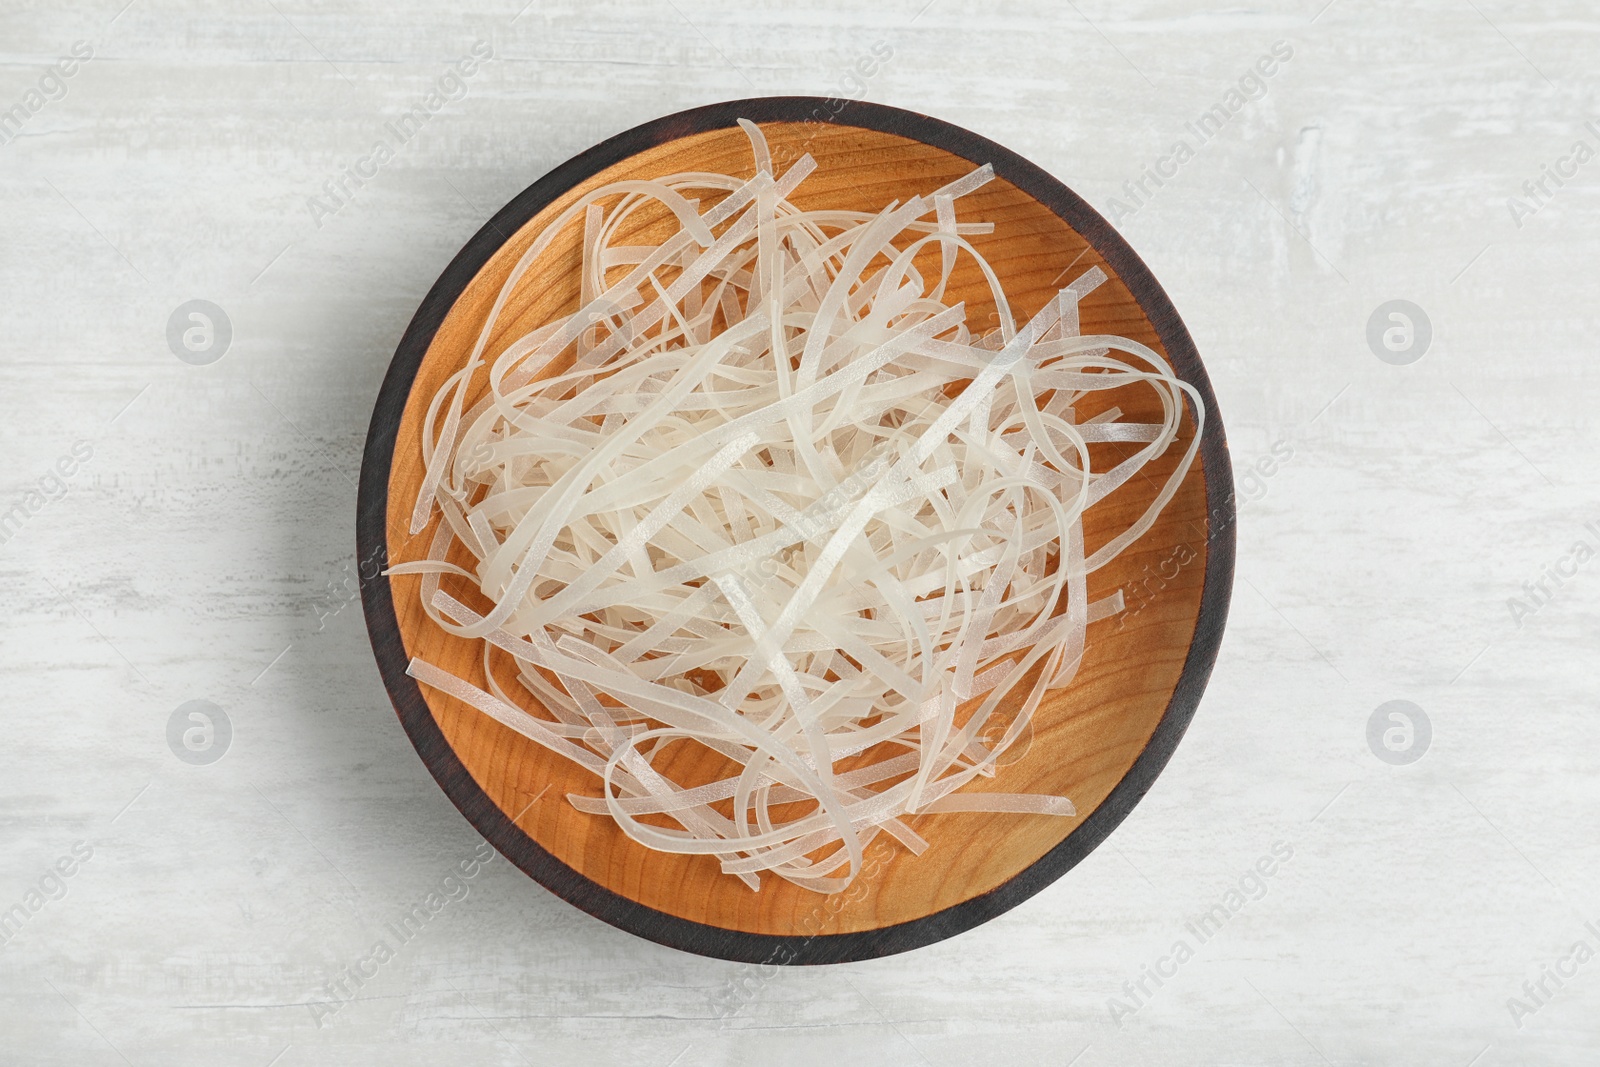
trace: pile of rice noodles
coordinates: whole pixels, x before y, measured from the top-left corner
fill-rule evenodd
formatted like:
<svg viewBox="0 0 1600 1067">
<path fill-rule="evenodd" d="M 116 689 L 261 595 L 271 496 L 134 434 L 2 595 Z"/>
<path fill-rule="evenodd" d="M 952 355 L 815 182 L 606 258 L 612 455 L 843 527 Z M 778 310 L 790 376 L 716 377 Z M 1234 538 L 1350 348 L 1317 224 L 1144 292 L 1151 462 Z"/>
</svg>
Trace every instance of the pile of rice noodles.
<svg viewBox="0 0 1600 1067">
<path fill-rule="evenodd" d="M 1200 427 L 1140 518 L 1086 556 L 1082 516 L 1178 441 L 1186 393 L 1198 424 L 1200 399 L 1154 350 L 1125 337 L 1079 334 L 1079 302 L 1106 277 L 1090 268 L 1019 326 L 995 275 L 967 238 L 993 226 L 956 219 L 960 200 L 992 179 L 990 166 L 879 212 L 800 209 L 789 198 L 816 164 L 806 155 L 778 176 L 760 128 L 743 121 L 756 157 L 753 179 L 699 172 L 607 184 L 586 194 L 543 229 L 506 279 L 469 360 L 432 398 L 423 432 L 425 473 L 410 526 L 415 535 L 442 513 L 427 559 L 393 565 L 389 574 L 420 574 L 424 608 L 445 632 L 482 642 L 487 691 L 418 658 L 409 673 L 594 774 L 597 795 L 567 798 L 653 850 L 716 857 L 724 871 L 758 890 L 762 871 L 823 894 L 843 891 L 862 868 L 864 847 L 882 832 L 915 854 L 928 847 L 906 818 L 961 811 L 1074 816 L 1067 797 L 962 790 L 979 777 L 994 778 L 1048 690 L 1069 684 L 1082 657 L 1087 625 L 1122 610 L 1122 593 L 1088 603 L 1085 580 L 1148 530 L 1194 462 Z M 582 225 L 580 306 L 484 357 L 503 310 L 527 272 L 572 225 Z M 999 328 L 979 336 L 945 290 L 960 256 L 973 256 L 990 286 Z M 1134 387 L 1154 390 L 1164 415 L 1158 424 L 1121 421 L 1118 407 L 1078 423 L 1072 405 L 1089 393 Z M 728 770 L 719 780 L 681 783 L 669 774 L 683 745 L 715 750 Z M 659 245 L 617 243 L 665 208 L 678 225 Z M 1092 446 L 1115 442 L 1125 458 L 1096 470 Z M 517 673 L 490 670 L 491 647 L 509 654 Z M 469 570 L 446 561 L 457 542 L 477 561 Z"/>
</svg>

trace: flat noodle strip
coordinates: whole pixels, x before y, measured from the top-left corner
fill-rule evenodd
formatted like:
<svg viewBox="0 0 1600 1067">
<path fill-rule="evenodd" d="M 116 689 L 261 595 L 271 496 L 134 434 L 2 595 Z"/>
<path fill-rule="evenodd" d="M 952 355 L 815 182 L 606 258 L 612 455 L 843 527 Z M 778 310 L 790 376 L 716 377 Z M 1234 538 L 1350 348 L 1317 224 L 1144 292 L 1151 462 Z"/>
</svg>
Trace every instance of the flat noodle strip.
<svg viewBox="0 0 1600 1067">
<path fill-rule="evenodd" d="M 596 188 L 535 237 L 500 291 L 469 359 L 432 397 L 424 421 L 424 479 L 411 519 L 414 533 L 442 514 L 425 558 L 395 564 L 389 574 L 420 574 L 424 610 L 450 634 L 482 642 L 488 691 L 419 659 L 409 673 L 591 773 L 598 793 L 567 799 L 653 850 L 711 857 L 755 890 L 767 873 L 820 893 L 840 892 L 860 873 L 864 846 L 882 832 L 916 855 L 929 846 L 905 819 L 961 811 L 1075 817 L 1069 798 L 967 789 L 980 778 L 1004 781 L 1005 754 L 1031 733 L 1032 717 L 1048 690 L 1071 684 L 1092 624 L 1124 610 L 1122 590 L 1090 603 L 1086 580 L 1146 532 L 1192 468 L 1203 424 L 1198 396 L 1156 351 L 1125 337 L 1080 334 L 1080 302 L 1107 278 L 1092 266 L 1019 328 L 997 277 L 967 238 L 993 227 L 956 216 L 962 200 L 993 177 L 987 166 L 880 213 L 801 210 L 789 198 L 815 165 L 807 156 L 777 178 L 761 128 L 740 121 L 751 140 L 755 178 L 693 172 Z M 528 270 L 581 218 L 579 308 L 517 337 L 502 337 L 501 316 Z M 1183 454 L 1142 515 L 1086 556 L 1083 515 L 1177 445 Z M 960 258 L 972 257 L 993 294 L 996 331 L 975 337 L 963 305 L 944 298 Z M 1074 408 L 1095 392 L 1152 389 L 1161 421 L 1123 422 L 1118 406 L 1079 422 Z M 675 219 L 679 229 L 658 245 L 622 244 L 640 213 Z M 723 761 L 715 780 L 679 781 L 674 769 Z M 1103 445 L 1117 446 L 1118 462 L 1094 462 Z M 1195 431 L 1180 443 L 1186 409 Z"/>
</svg>

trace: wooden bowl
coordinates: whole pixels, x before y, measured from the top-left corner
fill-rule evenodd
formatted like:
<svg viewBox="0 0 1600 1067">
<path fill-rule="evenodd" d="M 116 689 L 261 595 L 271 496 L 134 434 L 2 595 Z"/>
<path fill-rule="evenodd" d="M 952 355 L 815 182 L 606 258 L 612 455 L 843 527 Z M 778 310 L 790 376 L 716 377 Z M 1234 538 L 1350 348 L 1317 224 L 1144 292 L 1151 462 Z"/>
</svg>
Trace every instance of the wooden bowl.
<svg viewBox="0 0 1600 1067">
<path fill-rule="evenodd" d="M 1232 473 L 1214 396 L 1188 332 L 1148 269 L 1111 226 L 1079 197 L 1032 164 L 990 141 L 939 120 L 883 106 L 808 98 L 766 98 L 713 105 L 659 119 L 612 138 L 558 167 L 517 196 L 470 240 L 429 292 L 397 349 L 374 410 L 360 479 L 358 535 L 366 619 L 381 673 L 404 729 L 443 790 L 490 843 L 543 886 L 600 919 L 667 946 L 742 962 L 813 963 L 859 960 L 916 948 L 968 930 L 1027 899 L 1076 864 L 1125 817 L 1163 768 L 1190 720 L 1215 660 L 1229 600 L 1234 554 Z M 1079 811 L 1074 818 L 1009 814 L 934 814 L 913 821 L 932 846 L 918 858 L 880 838 L 868 852 L 867 872 L 846 893 L 824 897 L 769 876 L 758 894 L 720 871 L 714 858 L 659 854 L 630 841 L 608 818 L 580 813 L 563 799 L 568 792 L 597 792 L 588 774 L 454 699 L 421 687 L 404 672 L 413 654 L 483 683 L 479 646 L 441 633 L 421 611 L 418 577 L 381 577 L 372 562 L 424 557 L 434 527 L 412 538 L 406 530 L 422 472 L 419 438 L 422 412 L 446 376 L 463 365 L 489 307 L 517 257 L 547 222 L 584 192 L 607 181 L 699 169 L 749 176 L 754 169 L 739 117 L 762 124 L 779 170 L 806 151 L 819 165 L 792 198 L 801 206 L 870 209 L 931 190 L 987 161 L 998 179 L 959 202 L 961 218 L 993 221 L 994 234 L 973 239 L 1000 276 L 1021 322 L 1082 271 L 1098 264 L 1110 278 L 1083 303 L 1083 333 L 1125 334 L 1163 352 L 1204 400 L 1202 456 L 1154 528 L 1114 563 L 1090 577 L 1091 600 L 1123 588 L 1129 611 L 1091 626 L 1085 659 L 1073 684 L 1046 697 L 1030 742 L 1010 750 L 1002 773 L 973 787 L 1066 795 Z M 517 290 L 489 356 L 532 327 L 577 308 L 578 225 Z M 1140 478 L 1089 511 L 1086 538 L 1090 551 L 1141 512 L 1184 450 L 1176 445 Z M 951 293 L 968 300 L 969 321 L 981 322 L 992 309 L 981 280 L 965 256 Z M 1123 406 L 1128 418 L 1157 418 L 1150 389 L 1094 395 Z"/>
</svg>

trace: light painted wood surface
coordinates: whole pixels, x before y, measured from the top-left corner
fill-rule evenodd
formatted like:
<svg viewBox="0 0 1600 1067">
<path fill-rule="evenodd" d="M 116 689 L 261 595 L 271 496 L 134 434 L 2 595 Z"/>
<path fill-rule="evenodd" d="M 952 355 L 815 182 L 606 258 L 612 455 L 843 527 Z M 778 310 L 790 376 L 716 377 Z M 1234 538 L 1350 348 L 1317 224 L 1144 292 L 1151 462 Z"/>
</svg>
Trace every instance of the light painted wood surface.
<svg viewBox="0 0 1600 1067">
<path fill-rule="evenodd" d="M 1527 993 L 1600 919 L 1599 563 L 1573 551 L 1600 543 L 1594 281 L 1600 255 L 1600 162 L 1575 163 L 1573 144 L 1595 136 L 1597 15 L 1581 2 L 1278 3 L 1249 9 L 1176 3 L 715 5 L 692 2 L 500 5 L 203 5 L 186 0 L 15 5 L 0 12 L 0 111 L 41 96 L 1 155 L 1 511 L 22 503 L 26 519 L 0 548 L 9 768 L 0 789 L 0 910 L 40 903 L 0 948 L 0 1063 L 100 1064 L 541 1063 L 847 1063 L 1308 1064 L 1592 1064 L 1600 1041 L 1600 961 Z M 1212 373 L 1244 486 L 1234 611 L 1216 675 L 1176 759 L 1130 820 L 1068 878 L 992 924 L 918 953 L 859 965 L 765 975 L 651 946 L 578 913 L 498 860 L 474 867 L 476 839 L 420 765 L 384 698 L 354 601 L 354 480 L 373 395 L 404 325 L 443 264 L 494 209 L 539 174 L 604 136 L 683 107 L 750 94 L 835 91 L 925 111 L 977 130 L 1036 161 L 1111 215 L 1172 296 Z M 1409 367 L 1379 361 L 1364 336 L 1372 311 L 1394 298 L 1420 304 L 1433 324 L 1432 347 Z M 209 767 L 182 763 L 167 745 L 168 718 L 192 699 L 211 700 L 231 717 L 232 747 Z M 1368 717 L 1392 699 L 1414 701 L 1432 720 L 1431 749 L 1411 766 L 1385 764 L 1368 748 Z M 196 297 L 225 309 L 234 337 L 221 361 L 192 367 L 168 350 L 168 316 Z M 324 191 L 386 138 L 396 148 L 340 205 Z M 1224 102 L 1280 39 L 1293 51 L 1238 106 Z M 94 51 L 47 101 L 40 80 L 81 39 Z M 495 54 L 456 86 L 446 73 L 482 39 Z M 1204 143 L 1185 126 L 1221 101 L 1229 118 Z M 1166 157 L 1169 176 L 1133 204 L 1126 189 Z M 386 130 L 413 106 L 429 116 L 407 141 Z M 1203 941 L 1187 926 L 1215 905 L 1229 917 Z M 392 931 L 419 901 L 429 918 L 408 940 Z"/>
</svg>

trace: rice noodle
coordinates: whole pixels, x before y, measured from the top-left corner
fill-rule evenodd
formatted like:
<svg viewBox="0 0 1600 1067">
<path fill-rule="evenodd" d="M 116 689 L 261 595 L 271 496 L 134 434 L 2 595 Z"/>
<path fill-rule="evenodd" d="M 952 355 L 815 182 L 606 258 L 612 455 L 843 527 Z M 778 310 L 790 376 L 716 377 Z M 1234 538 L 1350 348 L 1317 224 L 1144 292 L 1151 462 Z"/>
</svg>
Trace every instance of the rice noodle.
<svg viewBox="0 0 1600 1067">
<path fill-rule="evenodd" d="M 417 658 L 409 673 L 594 774 L 599 793 L 568 800 L 654 850 L 712 856 L 754 890 L 765 872 L 825 894 L 845 889 L 861 869 L 864 846 L 882 831 L 915 854 L 928 846 L 905 819 L 955 811 L 1074 816 L 1069 798 L 962 789 L 1003 773 L 1002 757 L 1025 736 L 1044 693 L 1073 681 L 1091 623 L 1123 610 L 1122 592 L 1090 604 L 1085 581 L 1148 530 L 1194 463 L 1203 413 L 1197 394 L 1151 348 L 1123 336 L 1080 335 L 1079 302 L 1106 278 L 1090 268 L 1019 325 L 994 272 L 967 239 L 993 227 L 956 218 L 960 200 L 992 178 L 989 166 L 879 213 L 799 209 L 788 198 L 815 166 L 808 155 L 776 177 L 759 127 L 741 121 L 753 144 L 754 179 L 701 172 L 613 183 L 588 193 L 540 233 L 506 279 L 466 364 L 432 397 L 423 426 L 425 473 L 412 516 L 413 534 L 441 515 L 426 558 L 393 565 L 389 574 L 420 574 L 424 610 L 446 632 L 482 643 L 487 690 Z M 580 306 L 487 354 L 511 295 L 563 231 L 582 220 Z M 1179 441 L 1186 396 L 1196 425 L 1179 459 L 1139 519 L 1086 555 L 1082 516 Z M 997 330 L 975 336 L 963 304 L 944 301 L 958 259 L 972 256 L 990 288 Z M 1078 423 L 1073 407 L 1094 392 L 1149 387 L 1160 400 L 1161 422 L 1128 423 L 1117 408 Z M 672 778 L 687 745 L 728 768 L 718 779 L 689 784 Z M 623 235 L 667 213 L 679 228 L 658 245 L 622 245 Z M 1090 447 L 1111 444 L 1126 458 L 1096 467 Z M 936 248 L 938 274 L 924 278 L 919 265 Z"/>
</svg>

